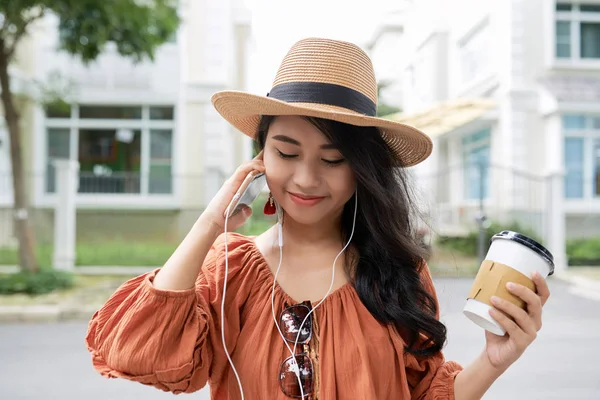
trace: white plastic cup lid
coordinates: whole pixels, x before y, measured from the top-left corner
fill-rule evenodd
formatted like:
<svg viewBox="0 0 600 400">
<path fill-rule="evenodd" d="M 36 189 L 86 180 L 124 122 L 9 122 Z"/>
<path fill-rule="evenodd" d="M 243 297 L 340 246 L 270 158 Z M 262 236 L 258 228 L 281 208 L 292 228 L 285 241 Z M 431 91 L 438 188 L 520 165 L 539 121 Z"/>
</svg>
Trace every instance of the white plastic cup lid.
<svg viewBox="0 0 600 400">
<path fill-rule="evenodd" d="M 490 242 L 499 239 L 511 240 L 525 246 L 533 251 L 547 261 L 550 267 L 550 271 L 548 275 L 552 275 L 555 269 L 553 256 L 549 250 L 539 243 L 533 239 L 525 235 L 512 231 L 506 230 L 497 234 L 492 237 Z"/>
</svg>

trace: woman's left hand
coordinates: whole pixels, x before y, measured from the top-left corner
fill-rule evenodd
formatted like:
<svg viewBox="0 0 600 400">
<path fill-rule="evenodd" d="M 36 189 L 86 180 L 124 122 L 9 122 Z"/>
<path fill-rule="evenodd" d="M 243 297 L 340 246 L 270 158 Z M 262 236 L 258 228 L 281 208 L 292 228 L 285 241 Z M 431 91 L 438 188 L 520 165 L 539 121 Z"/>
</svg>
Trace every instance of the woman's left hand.
<svg viewBox="0 0 600 400">
<path fill-rule="evenodd" d="M 486 353 L 492 366 L 503 371 L 518 359 L 526 349 L 537 337 L 537 332 L 542 328 L 542 309 L 551 294 L 546 281 L 537 271 L 532 278 L 536 288 L 536 293 L 523 285 L 507 283 L 507 288 L 511 293 L 525 301 L 527 306 L 525 311 L 509 301 L 493 297 L 492 302 L 496 309 L 492 308 L 489 313 L 506 331 L 505 336 L 499 336 L 486 331 Z M 506 315 L 497 310 L 503 311 Z M 508 316 L 512 317 L 512 321 Z"/>
</svg>

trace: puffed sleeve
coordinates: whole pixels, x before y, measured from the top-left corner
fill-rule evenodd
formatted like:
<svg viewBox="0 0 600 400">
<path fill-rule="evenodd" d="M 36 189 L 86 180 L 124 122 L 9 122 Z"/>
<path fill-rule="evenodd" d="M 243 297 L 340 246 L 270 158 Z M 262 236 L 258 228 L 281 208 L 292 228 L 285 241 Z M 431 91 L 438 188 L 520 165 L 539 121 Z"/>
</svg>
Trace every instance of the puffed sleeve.
<svg viewBox="0 0 600 400">
<path fill-rule="evenodd" d="M 408 382 L 411 389 L 411 400 L 454 400 L 454 380 L 456 376 L 463 369 L 461 365 L 452 361 L 446 361 L 442 352 L 429 357 L 418 357 L 409 353 L 405 353 L 405 363 Z M 434 297 L 438 311 L 436 316 L 439 320 L 439 305 L 437 295 L 428 266 L 424 265 L 421 270 L 421 278 L 425 289 Z"/>
<path fill-rule="evenodd" d="M 189 393 L 202 389 L 210 379 L 220 379 L 227 362 L 221 341 L 220 325 L 222 292 L 224 276 L 223 235 L 215 243 L 206 258 L 194 288 L 181 291 L 159 290 L 153 286 L 153 281 L 160 269 L 132 279 L 123 284 L 93 316 L 89 324 L 86 339 L 87 348 L 91 352 L 94 369 L 107 378 L 124 378 L 175 393 Z M 242 280 L 243 249 L 236 249 L 235 241 L 229 240 L 229 263 L 228 288 L 225 312 L 227 345 L 230 350 L 235 347 L 240 329 L 240 311 L 251 284 Z"/>
</svg>

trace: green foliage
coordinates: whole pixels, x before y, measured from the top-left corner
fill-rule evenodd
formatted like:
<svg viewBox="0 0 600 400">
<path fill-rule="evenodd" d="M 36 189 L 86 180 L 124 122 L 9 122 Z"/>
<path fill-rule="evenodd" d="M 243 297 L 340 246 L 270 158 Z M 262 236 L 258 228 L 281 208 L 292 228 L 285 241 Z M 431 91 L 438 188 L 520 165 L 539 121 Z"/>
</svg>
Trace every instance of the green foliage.
<svg viewBox="0 0 600 400">
<path fill-rule="evenodd" d="M 573 239 L 567 241 L 566 249 L 569 266 L 600 266 L 600 237 L 589 238 Z M 459 237 L 439 237 L 437 241 L 437 245 L 444 250 L 450 250 L 464 256 L 477 256 L 477 246 L 478 234 L 477 230 L 473 230 L 465 236 Z M 507 225 L 503 224 L 493 223 L 486 231 L 486 251 L 487 251 L 491 237 L 495 234 L 503 230 L 512 230 L 526 235 L 543 244 L 540 238 L 533 231 L 522 226 L 516 222 Z"/>
<path fill-rule="evenodd" d="M 264 206 L 268 198 L 268 195 L 263 193 L 252 203 L 251 207 L 253 211 L 252 215 L 244 225 L 238 229 L 238 232 L 250 236 L 256 236 L 261 234 L 270 228 L 276 221 L 276 216 L 266 216 L 263 212 Z"/>
<path fill-rule="evenodd" d="M 101 243 L 78 243 L 76 247 L 76 265 L 81 266 L 150 266 L 150 267 L 163 265 L 176 249 L 177 243 L 161 242 L 144 242 L 131 240 L 133 241 L 113 241 Z"/>
<path fill-rule="evenodd" d="M 383 103 L 379 103 L 377 109 L 377 115 L 378 117 L 382 117 L 397 113 L 402 111 L 402 109 L 398 107 L 391 106 L 387 104 Z"/>
<path fill-rule="evenodd" d="M 600 237 L 596 237 L 592 238 L 578 239 L 567 240 L 567 253 L 569 265 L 574 266 L 600 266 Z"/>
<path fill-rule="evenodd" d="M 76 258 L 75 262 L 77 266 L 160 266 L 168 259 L 177 247 L 177 243 L 161 242 L 127 241 L 128 240 L 119 241 L 115 239 L 114 240 L 103 242 L 88 242 L 76 244 Z M 16 249 L 10 248 L 0 248 L 0 265 L 18 265 L 18 253 Z M 42 245 L 37 248 L 37 254 L 41 265 L 51 265 L 52 261 L 52 246 L 48 245 Z"/>
<path fill-rule="evenodd" d="M 15 1 L 0 1 L 0 13 L 4 15 L 4 24 L 0 24 L 0 38 L 10 45 L 19 40 L 32 22 L 45 14 L 52 13 L 58 17 L 59 23 L 60 48 L 73 55 L 79 56 L 84 63 L 95 60 L 109 42 L 115 43 L 118 52 L 122 55 L 140 61 L 145 58 L 153 60 L 157 48 L 174 37 L 180 21 L 177 12 L 177 0 L 13 0 Z"/>
<path fill-rule="evenodd" d="M 446 249 L 455 251 L 466 256 L 477 256 L 477 249 L 479 232 L 476 230 L 472 230 L 465 236 L 443 237 L 439 237 L 437 241 L 437 245 Z M 493 221 L 486 230 L 485 241 L 486 245 L 485 249 L 487 250 L 492 236 L 504 230 L 511 230 L 525 235 L 541 243 L 541 240 L 536 233 L 515 221 L 508 224 L 501 224 Z"/>
<path fill-rule="evenodd" d="M 74 284 L 74 277 L 72 274 L 62 271 L 44 269 L 36 273 L 28 272 L 22 272 L 0 276 L 0 294 L 15 294 L 20 293 L 32 295 L 38 295 L 48 293 L 57 290 L 70 289 Z"/>
</svg>

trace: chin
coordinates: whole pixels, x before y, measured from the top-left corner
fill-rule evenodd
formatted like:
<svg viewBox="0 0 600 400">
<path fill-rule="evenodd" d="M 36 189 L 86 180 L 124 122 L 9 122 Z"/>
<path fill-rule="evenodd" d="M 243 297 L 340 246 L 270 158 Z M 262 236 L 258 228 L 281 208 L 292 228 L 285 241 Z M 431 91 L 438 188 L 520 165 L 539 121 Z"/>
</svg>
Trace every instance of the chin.
<svg viewBox="0 0 600 400">
<path fill-rule="evenodd" d="M 285 211 L 288 218 L 292 219 L 295 223 L 308 226 L 317 224 L 323 221 L 327 214 L 319 213 L 313 213 L 301 212 L 301 210 L 295 210 L 291 209 Z"/>
<path fill-rule="evenodd" d="M 321 207 L 317 206 L 309 207 L 302 207 L 290 202 L 292 204 L 286 204 L 283 208 L 287 217 L 292 219 L 295 222 L 302 225 L 315 225 L 321 223 L 330 218 L 331 218 L 332 212 L 328 207 Z"/>
</svg>

